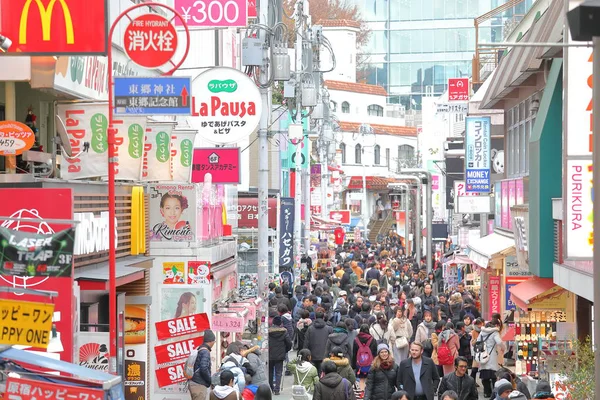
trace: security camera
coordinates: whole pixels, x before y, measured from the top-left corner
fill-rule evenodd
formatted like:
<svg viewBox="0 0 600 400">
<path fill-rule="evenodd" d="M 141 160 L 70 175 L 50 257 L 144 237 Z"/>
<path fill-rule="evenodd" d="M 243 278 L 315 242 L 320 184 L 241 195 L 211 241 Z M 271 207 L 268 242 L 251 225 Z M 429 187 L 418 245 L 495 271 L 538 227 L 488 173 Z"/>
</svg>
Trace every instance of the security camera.
<svg viewBox="0 0 600 400">
<path fill-rule="evenodd" d="M 7 52 L 11 45 L 12 45 L 12 41 L 8 38 L 2 35 L 0 35 L 0 50 L 4 51 L 2 52 Z"/>
</svg>

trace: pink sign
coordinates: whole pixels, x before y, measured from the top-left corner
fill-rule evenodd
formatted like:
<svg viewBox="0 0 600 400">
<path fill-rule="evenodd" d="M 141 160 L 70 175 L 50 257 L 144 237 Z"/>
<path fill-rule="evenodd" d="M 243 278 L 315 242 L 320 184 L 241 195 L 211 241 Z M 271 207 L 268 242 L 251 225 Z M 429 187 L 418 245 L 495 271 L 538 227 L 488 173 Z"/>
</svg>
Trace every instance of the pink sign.
<svg viewBox="0 0 600 400">
<path fill-rule="evenodd" d="M 222 332 L 226 332 L 243 333 L 244 331 L 245 322 L 244 318 L 235 316 L 231 314 L 216 314 L 212 316 L 211 329 Z"/>
<path fill-rule="evenodd" d="M 432 190 L 439 190 L 440 182 L 440 177 L 441 176 L 433 174 L 435 175 L 432 175 Z"/>
<path fill-rule="evenodd" d="M 524 204 L 524 184 L 523 179 L 520 179 L 516 180 L 516 204 Z"/>
<path fill-rule="evenodd" d="M 186 24 L 190 27 L 245 27 L 247 23 L 249 5 L 246 0 L 175 0 L 175 8 L 182 16 Z M 175 19 L 177 27 L 183 25 L 179 19 Z"/>
<path fill-rule="evenodd" d="M 489 297 L 490 311 L 490 315 L 496 313 L 501 313 L 501 290 L 500 285 L 501 287 L 501 281 L 500 276 L 489 276 Z"/>
<path fill-rule="evenodd" d="M 501 216 L 501 227 L 508 229 L 509 225 L 509 188 L 508 181 L 502 181 L 501 186 L 502 209 Z"/>
<path fill-rule="evenodd" d="M 249 0 L 247 1 L 248 9 L 248 18 L 256 18 L 257 16 L 257 9 L 256 0 Z"/>
<path fill-rule="evenodd" d="M 515 182 L 514 180 L 509 182 L 509 209 L 508 224 L 508 228 L 512 230 L 512 220 L 510 207 L 514 206 L 516 203 L 516 180 Z"/>
<path fill-rule="evenodd" d="M 203 183 L 205 175 L 209 173 L 212 175 L 212 183 L 218 183 L 223 184 L 228 183 L 239 184 L 241 179 L 239 166 L 240 152 L 240 148 L 194 148 L 192 167 L 192 183 Z"/>
</svg>

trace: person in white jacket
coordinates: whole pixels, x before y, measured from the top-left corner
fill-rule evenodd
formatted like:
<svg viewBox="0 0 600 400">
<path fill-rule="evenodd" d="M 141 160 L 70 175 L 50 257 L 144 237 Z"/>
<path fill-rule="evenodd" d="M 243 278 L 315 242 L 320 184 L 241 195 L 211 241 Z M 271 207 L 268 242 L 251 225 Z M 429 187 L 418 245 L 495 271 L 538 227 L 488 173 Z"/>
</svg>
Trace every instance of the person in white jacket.
<svg viewBox="0 0 600 400">
<path fill-rule="evenodd" d="M 403 360 L 408 358 L 410 340 L 413 333 L 413 328 L 410 321 L 409 321 L 401 307 L 397 307 L 395 311 L 395 317 L 391 321 L 391 328 L 393 344 L 392 346 L 393 352 L 393 357 L 397 364 Z"/>
<path fill-rule="evenodd" d="M 371 327 L 369 332 L 373 337 L 376 341 L 378 345 L 383 343 L 391 347 L 393 343 L 392 337 L 393 335 L 387 319 L 383 313 L 381 312 L 376 314 L 376 321 Z"/>
</svg>

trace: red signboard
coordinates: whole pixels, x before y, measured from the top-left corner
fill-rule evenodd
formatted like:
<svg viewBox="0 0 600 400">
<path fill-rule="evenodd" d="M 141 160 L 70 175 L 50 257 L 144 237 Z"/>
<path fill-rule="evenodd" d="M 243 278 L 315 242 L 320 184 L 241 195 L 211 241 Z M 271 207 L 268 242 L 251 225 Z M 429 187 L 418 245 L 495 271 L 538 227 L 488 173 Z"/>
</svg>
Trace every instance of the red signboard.
<svg viewBox="0 0 600 400">
<path fill-rule="evenodd" d="M 107 55 L 108 14 L 107 0 L 0 0 L 0 45 L 4 51 L 14 55 L 68 55 L 98 54 Z"/>
<path fill-rule="evenodd" d="M 208 317 L 206 313 L 199 313 L 192 315 L 158 322 L 155 324 L 157 333 L 158 340 L 163 340 L 198 333 L 210 328 L 210 325 Z"/>
<path fill-rule="evenodd" d="M 237 214 L 238 228 L 258 228 L 258 197 L 240 197 L 238 200 Z M 268 198 L 268 226 L 273 229 L 277 229 L 277 199 L 273 198 Z"/>
<path fill-rule="evenodd" d="M 21 378 L 17 378 L 9 376 L 6 382 L 6 386 L 5 399 L 33 400 L 45 399 L 52 400 L 66 400 L 70 399 L 77 400 L 102 400 L 106 397 L 104 391 L 100 389 L 92 389 L 80 386 L 69 386 L 61 384 L 56 384 L 38 380 L 33 380 Z"/>
<path fill-rule="evenodd" d="M 175 361 L 186 359 L 191 352 L 193 350 L 199 347 L 203 342 L 203 336 L 194 338 L 156 346 L 154 347 L 157 365 L 159 365 Z"/>
<path fill-rule="evenodd" d="M 350 210 L 341 210 L 337 211 L 330 211 L 329 213 L 329 217 L 330 219 L 345 225 L 350 224 L 351 220 L 351 214 Z"/>
<path fill-rule="evenodd" d="M 0 189 L 0 199 L 2 199 L 2 215 L 14 218 L 34 218 L 30 221 L 0 220 L 1 226 L 16 230 L 46 234 L 59 231 L 71 227 L 69 224 L 47 223 L 38 218 L 61 220 L 73 220 L 73 195 L 71 189 L 61 189 L 21 188 L 19 189 Z M 60 321 L 55 322 L 64 350 L 60 355 L 61 360 L 71 362 L 73 354 L 73 316 L 76 315 L 73 294 L 73 277 L 34 277 L 4 276 L 0 275 L 0 287 L 25 288 L 58 292 L 58 298 L 54 298 L 55 310 L 60 316 Z M 12 294 L 4 294 L 3 296 L 8 299 L 23 301 L 40 301 L 40 297 L 28 295 L 19 296 Z"/>
<path fill-rule="evenodd" d="M 257 18 L 257 9 L 256 0 L 247 0 L 247 8 L 248 18 Z"/>
<path fill-rule="evenodd" d="M 448 101 L 469 101 L 469 78 L 448 78 Z"/>
<path fill-rule="evenodd" d="M 501 280 L 500 276 L 489 276 L 489 293 L 490 315 L 496 313 L 501 313 Z"/>
<path fill-rule="evenodd" d="M 212 182 L 224 184 L 226 183 L 233 184 L 239 184 L 241 181 L 241 172 L 239 167 L 240 161 L 240 148 L 222 148 L 196 148 L 193 153 L 192 172 L 192 183 L 200 183 L 204 182 L 205 175 L 209 173 L 212 175 Z"/>
<path fill-rule="evenodd" d="M 156 370 L 156 374 L 158 386 L 162 388 L 168 386 L 178 383 L 188 381 L 184 374 L 184 368 L 186 362 L 162 368 Z"/>
<path fill-rule="evenodd" d="M 177 48 L 177 33 L 173 24 L 166 18 L 157 14 L 144 14 L 131 21 L 125 30 L 124 39 L 124 45 L 125 51 L 131 60 L 142 67 L 151 68 L 157 68 L 167 63 L 174 55 Z"/>
</svg>

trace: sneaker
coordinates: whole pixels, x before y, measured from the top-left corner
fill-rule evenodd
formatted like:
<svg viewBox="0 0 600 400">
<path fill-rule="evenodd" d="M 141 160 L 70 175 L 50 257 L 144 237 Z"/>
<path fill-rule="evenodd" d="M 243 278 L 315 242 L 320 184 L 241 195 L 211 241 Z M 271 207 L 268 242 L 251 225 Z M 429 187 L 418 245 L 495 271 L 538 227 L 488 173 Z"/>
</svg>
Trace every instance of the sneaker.
<svg viewBox="0 0 600 400">
<path fill-rule="evenodd" d="M 273 394 L 278 396 L 279 394 L 280 396 L 280 392 L 278 391 L 274 391 Z"/>
</svg>

